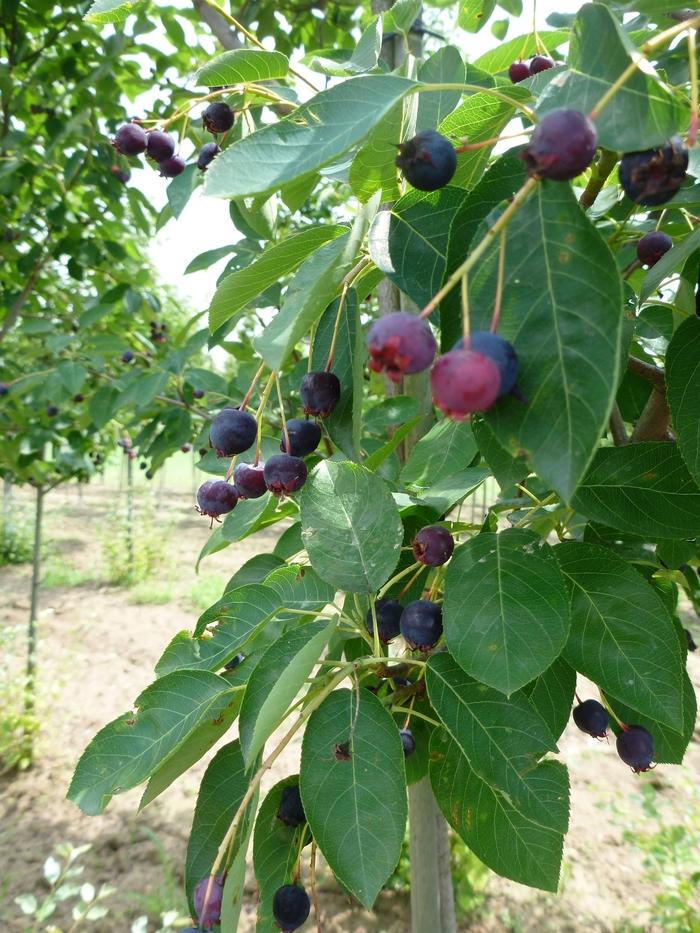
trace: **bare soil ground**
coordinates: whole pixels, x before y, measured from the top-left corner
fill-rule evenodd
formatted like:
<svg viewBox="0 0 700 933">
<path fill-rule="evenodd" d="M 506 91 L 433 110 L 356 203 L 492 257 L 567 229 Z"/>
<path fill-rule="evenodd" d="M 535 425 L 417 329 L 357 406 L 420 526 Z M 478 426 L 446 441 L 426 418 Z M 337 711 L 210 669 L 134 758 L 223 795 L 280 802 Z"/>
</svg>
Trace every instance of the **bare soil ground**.
<svg viewBox="0 0 700 933">
<path fill-rule="evenodd" d="M 133 918 L 148 913 L 155 931 L 159 912 L 185 903 L 178 894 L 185 848 L 198 786 L 206 759 L 136 817 L 139 789 L 115 798 L 102 818 L 88 818 L 64 798 L 72 770 L 83 747 L 100 727 L 123 711 L 153 678 L 153 667 L 167 641 L 180 629 L 191 628 L 198 611 L 192 604 L 196 557 L 208 534 L 206 523 L 193 513 L 190 495 L 169 494 L 160 506 L 168 525 L 167 562 L 152 587 L 170 587 L 167 604 L 136 605 L 128 590 L 101 581 L 99 536 L 104 536 L 114 495 L 98 485 L 87 490 L 81 503 L 74 489 L 55 494 L 48 503 L 48 530 L 53 552 L 49 567 L 73 568 L 76 585 L 53 587 L 43 593 L 40 623 L 40 706 L 43 722 L 33 769 L 0 779 L 0 917 L 6 933 L 23 933 L 31 928 L 12 901 L 19 893 L 43 893 L 42 864 L 58 842 L 93 844 L 84 859 L 86 880 L 116 886 L 107 917 L 89 927 L 97 933 L 128 933 Z M 642 919 L 656 892 L 642 873 L 642 855 L 622 839 L 625 828 L 660 828 L 647 821 L 641 808 L 640 785 L 653 781 L 667 821 L 679 819 L 685 805 L 676 793 L 698 779 L 700 752 L 697 733 L 684 768 L 665 767 L 637 778 L 622 766 L 612 748 L 568 728 L 559 746 L 572 778 L 572 811 L 561 890 L 557 896 L 546 895 L 490 875 L 479 908 L 459 920 L 460 931 L 620 931 L 632 919 L 644 930 L 657 929 Z M 320 889 L 324 931 L 409 933 L 408 896 L 392 891 L 380 897 L 374 916 L 355 907 L 326 879 Z M 23 626 L 28 612 L 28 567 L 0 569 L 0 625 Z M 274 535 L 263 532 L 204 561 L 202 573 L 226 580 L 248 557 L 271 548 Z M 262 789 L 297 769 L 299 744 L 289 747 Z M 254 930 L 255 889 L 251 872 L 240 931 Z M 696 685 L 700 684 L 700 658 L 690 657 L 690 671 Z"/>
</svg>

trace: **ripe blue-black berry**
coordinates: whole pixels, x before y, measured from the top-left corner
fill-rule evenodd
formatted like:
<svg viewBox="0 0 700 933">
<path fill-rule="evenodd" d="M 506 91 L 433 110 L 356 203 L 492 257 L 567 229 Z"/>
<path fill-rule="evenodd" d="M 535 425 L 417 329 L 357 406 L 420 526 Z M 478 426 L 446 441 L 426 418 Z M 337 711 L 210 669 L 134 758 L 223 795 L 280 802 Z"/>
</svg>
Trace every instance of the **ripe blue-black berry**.
<svg viewBox="0 0 700 933">
<path fill-rule="evenodd" d="M 244 655 L 239 653 L 240 654 L 235 655 L 231 660 L 224 665 L 224 670 L 234 670 L 244 659 Z"/>
<path fill-rule="evenodd" d="M 129 181 L 131 176 L 131 172 L 127 169 L 122 169 L 118 166 L 111 166 L 111 171 L 114 177 L 125 185 Z"/>
<path fill-rule="evenodd" d="M 499 371 L 500 383 L 498 397 L 508 394 L 514 387 L 517 379 L 519 366 L 516 352 L 510 343 L 497 335 L 490 332 L 472 331 L 469 337 L 469 348 L 490 358 L 496 365 Z M 453 349 L 462 349 L 465 341 L 461 338 L 455 345 Z"/>
<path fill-rule="evenodd" d="M 255 441 L 257 434 L 257 421 L 250 413 L 234 408 L 225 408 L 214 417 L 211 425 L 209 437 L 210 447 L 214 449 L 218 457 L 232 456 L 243 452 L 250 448 Z"/>
<path fill-rule="evenodd" d="M 325 371 L 312 371 L 305 374 L 300 385 L 300 397 L 305 414 L 326 418 L 334 410 L 339 400 L 341 391 L 340 381 L 334 373 Z"/>
<path fill-rule="evenodd" d="M 620 184 L 627 195 L 634 203 L 653 206 L 665 203 L 676 193 L 685 179 L 688 166 L 688 152 L 679 136 L 675 136 L 659 148 L 625 154 L 620 162 L 619 171 Z"/>
<path fill-rule="evenodd" d="M 59 408 L 53 405 L 48 405 L 46 411 L 48 417 L 52 418 L 57 416 L 59 412 Z"/>
<path fill-rule="evenodd" d="M 282 933 L 291 933 L 302 925 L 309 916 L 310 908 L 310 900 L 304 889 L 296 885 L 284 885 L 275 892 L 272 906 L 274 919 Z"/>
<path fill-rule="evenodd" d="M 426 651 L 433 647 L 438 641 L 443 631 L 442 618 L 442 612 L 440 606 L 429 600 L 417 600 L 406 606 L 402 613 L 400 621 L 400 631 L 410 648 Z"/>
<path fill-rule="evenodd" d="M 443 136 L 435 130 L 426 130 L 398 146 L 399 154 L 396 159 L 396 163 L 409 183 L 418 190 L 433 191 L 447 185 L 455 173 L 457 161 L 454 146 Z"/>
<path fill-rule="evenodd" d="M 0 383 L 0 396 L 4 396 L 8 394 L 10 390 L 10 388 L 8 384 L 4 383 Z"/>
<path fill-rule="evenodd" d="M 204 909 L 204 900 L 210 878 L 208 876 L 204 878 L 197 884 L 194 895 L 194 906 L 200 926 L 205 929 L 210 928 L 220 921 L 224 884 L 224 876 L 218 875 L 212 880 L 210 894 L 207 903 L 206 909 Z"/>
<path fill-rule="evenodd" d="M 161 162 L 173 156 L 175 151 L 175 141 L 168 133 L 158 130 L 153 130 L 147 134 L 147 143 L 146 152 L 149 157 L 157 162 Z"/>
<path fill-rule="evenodd" d="M 385 371 L 392 381 L 398 382 L 403 375 L 424 371 L 434 359 L 437 345 L 429 324 L 418 316 L 404 312 L 395 312 L 379 319 L 373 324 L 368 333 L 367 342 L 370 359 L 368 364 L 370 369 L 377 372 Z"/>
<path fill-rule="evenodd" d="M 307 468 L 303 459 L 285 454 L 279 454 L 268 459 L 264 467 L 264 477 L 268 490 L 277 496 L 287 495 L 300 489 L 305 483 L 307 476 Z"/>
<path fill-rule="evenodd" d="M 649 770 L 654 756 L 654 743 L 651 734 L 643 727 L 633 725 L 618 735 L 616 743 L 617 753 L 624 763 L 630 766 L 634 773 L 638 773 Z"/>
<path fill-rule="evenodd" d="M 451 556 L 454 549 L 454 539 L 447 529 L 439 525 L 433 525 L 422 528 L 416 535 L 412 544 L 414 555 L 417 561 L 429 566 L 438 566 L 444 564 Z"/>
<path fill-rule="evenodd" d="M 218 154 L 222 151 L 221 150 L 217 143 L 211 142 L 205 144 L 200 150 L 198 154 L 197 164 L 197 168 L 202 171 L 206 171 L 207 168 Z"/>
<path fill-rule="evenodd" d="M 530 76 L 530 70 L 528 64 L 522 61 L 515 61 L 509 66 L 508 73 L 510 79 L 512 83 L 519 83 L 526 79 Z"/>
<path fill-rule="evenodd" d="M 225 102 L 214 102 L 207 107 L 202 116 L 203 124 L 205 128 L 214 135 L 223 133 L 227 131 L 233 126 L 234 120 L 234 112 Z"/>
<path fill-rule="evenodd" d="M 536 54 L 532 59 L 529 66 L 529 74 L 534 75 L 551 68 L 554 66 L 554 62 L 550 58 Z"/>
<path fill-rule="evenodd" d="M 183 172 L 186 166 L 185 160 L 178 156 L 172 156 L 158 163 L 159 173 L 162 177 L 172 178 L 177 176 Z"/>
<path fill-rule="evenodd" d="M 289 785 L 283 788 L 278 809 L 276 816 L 281 822 L 290 827 L 296 827 L 306 822 L 306 817 L 300 795 L 299 786 L 295 785 Z"/>
<path fill-rule="evenodd" d="M 688 651 L 693 652 L 697 650 L 697 646 L 694 640 L 691 632 L 686 628 L 684 631 L 686 636 Z"/>
<path fill-rule="evenodd" d="M 400 621 L 403 609 L 400 603 L 394 599 L 380 599 L 375 602 L 375 609 L 379 639 L 383 644 L 387 644 L 400 633 Z M 369 634 L 373 636 L 373 618 L 371 608 L 366 614 L 366 626 Z"/>
<path fill-rule="evenodd" d="M 653 231 L 644 235 L 637 243 L 636 250 L 638 259 L 641 263 L 650 267 L 654 266 L 673 246 L 673 242 L 670 236 L 661 231 Z"/>
<path fill-rule="evenodd" d="M 607 712 L 603 706 L 597 701 L 593 699 L 588 699 L 577 705 L 573 711 L 573 718 L 576 725 L 580 730 L 596 738 L 601 738 L 605 736 L 609 725 L 609 717 Z"/>
<path fill-rule="evenodd" d="M 415 737 L 409 729 L 402 729 L 400 732 L 400 736 L 403 748 L 404 756 L 409 757 L 415 751 L 416 745 Z"/>
<path fill-rule="evenodd" d="M 127 350 L 122 354 L 121 358 L 122 362 L 126 363 L 130 363 L 134 359 L 134 355 L 133 351 Z"/>
<path fill-rule="evenodd" d="M 77 403 L 80 403 L 84 401 L 85 397 L 82 393 L 78 393 L 73 396 L 73 401 Z"/>
<path fill-rule="evenodd" d="M 487 411 L 497 399 L 500 389 L 501 380 L 497 366 L 489 357 L 474 350 L 451 350 L 437 359 L 431 371 L 430 381 L 433 401 L 447 416 L 455 420 L 464 420 L 470 413 Z"/>
<path fill-rule="evenodd" d="M 558 109 L 546 114 L 536 126 L 528 146 L 521 152 L 520 157 L 526 164 L 530 174 L 549 179 L 561 181 L 574 178 L 587 168 L 593 160 L 597 144 L 597 133 L 595 127 L 587 117 L 576 110 Z"/>
<path fill-rule="evenodd" d="M 318 447 L 322 434 L 320 426 L 313 421 L 294 418 L 286 422 L 290 450 L 287 449 L 283 430 L 281 437 L 280 450 L 298 457 L 303 457 L 311 453 Z"/>
<path fill-rule="evenodd" d="M 225 514 L 233 510 L 238 501 L 238 497 L 235 487 L 224 481 L 211 480 L 203 483 L 197 491 L 197 509 L 202 515 L 217 519 L 221 514 Z"/>
<path fill-rule="evenodd" d="M 234 484 L 240 499 L 255 499 L 260 497 L 266 493 L 267 488 L 264 476 L 264 466 L 262 463 L 255 465 L 243 463 L 238 463 L 235 468 L 233 475 Z"/>
<path fill-rule="evenodd" d="M 198 400 L 204 397 L 205 393 L 203 389 L 194 389 L 193 392 L 193 398 L 194 398 Z"/>
<path fill-rule="evenodd" d="M 124 155 L 130 156 L 142 153 L 146 150 L 147 142 L 147 135 L 143 129 L 138 125 L 133 123 L 129 123 L 121 126 L 117 131 L 114 139 L 112 143 L 115 149 Z"/>
</svg>

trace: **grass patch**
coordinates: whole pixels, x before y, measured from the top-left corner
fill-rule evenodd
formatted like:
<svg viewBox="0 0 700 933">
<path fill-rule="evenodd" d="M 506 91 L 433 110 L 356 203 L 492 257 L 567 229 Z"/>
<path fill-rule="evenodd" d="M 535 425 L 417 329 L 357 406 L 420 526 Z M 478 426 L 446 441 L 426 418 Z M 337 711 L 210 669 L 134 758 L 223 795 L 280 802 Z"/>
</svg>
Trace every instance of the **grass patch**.
<svg viewBox="0 0 700 933">
<path fill-rule="evenodd" d="M 72 588 L 91 583 L 99 582 L 102 578 L 92 569 L 80 569 L 64 561 L 63 563 L 49 563 L 43 572 L 41 583 L 44 588 L 65 587 Z"/>
<path fill-rule="evenodd" d="M 188 589 L 186 595 L 186 601 L 189 607 L 201 612 L 208 608 L 220 599 L 223 594 L 227 579 L 223 574 L 203 574 Z"/>
<path fill-rule="evenodd" d="M 128 602 L 133 605 L 165 605 L 172 601 L 172 585 L 169 583 L 157 583 L 153 581 L 146 580 L 135 584 L 129 591 Z"/>
</svg>

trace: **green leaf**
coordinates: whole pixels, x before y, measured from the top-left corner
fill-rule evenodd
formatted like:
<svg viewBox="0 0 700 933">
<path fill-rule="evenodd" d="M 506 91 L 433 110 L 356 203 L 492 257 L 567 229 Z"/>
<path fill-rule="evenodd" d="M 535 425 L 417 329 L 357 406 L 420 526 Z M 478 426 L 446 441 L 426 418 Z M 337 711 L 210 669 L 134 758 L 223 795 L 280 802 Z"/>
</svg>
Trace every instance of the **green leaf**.
<svg viewBox="0 0 700 933">
<path fill-rule="evenodd" d="M 551 547 L 530 531 L 514 528 L 497 534 L 481 533 L 456 550 L 447 568 L 443 612 L 445 639 L 451 654 L 463 669 L 478 680 L 508 695 L 524 686 L 548 668 L 560 654 L 566 642 L 569 629 L 568 595 L 562 575 Z"/>
<path fill-rule="evenodd" d="M 420 422 L 424 416 L 419 414 L 409 422 L 396 429 L 390 440 L 376 450 L 364 460 L 363 465 L 365 468 L 374 472 L 379 468 L 398 447 L 403 441 Z"/>
<path fill-rule="evenodd" d="M 176 671 L 147 687 L 135 701 L 136 712 L 129 711 L 108 724 L 92 739 L 79 760 L 67 796 L 89 816 L 101 813 L 115 794 L 135 787 L 162 766 L 180 747 L 209 714 L 212 705 L 224 694 L 232 692 L 233 688 L 222 678 L 205 671 Z"/>
<path fill-rule="evenodd" d="M 329 866 L 341 884 L 367 908 L 371 908 L 377 895 L 398 862 L 404 835 L 407 812 L 404 759 L 398 728 L 390 715 L 375 696 L 363 689 L 357 693 L 343 689 L 332 692 L 309 719 L 302 745 L 300 788 L 305 811 L 312 833 Z"/>
<path fill-rule="evenodd" d="M 102 386 L 90 397 L 88 410 L 92 422 L 98 430 L 103 427 L 113 416 L 116 412 L 119 406 L 119 391 L 109 386 Z"/>
<path fill-rule="evenodd" d="M 311 227 L 300 233 L 292 235 L 269 247 L 251 264 L 226 276 L 216 290 L 209 309 L 209 328 L 212 333 L 227 323 L 231 327 L 242 317 L 241 313 L 250 302 L 281 277 L 295 270 L 309 255 L 331 240 L 347 232 L 346 226 L 330 225 L 319 227 Z"/>
<path fill-rule="evenodd" d="M 420 406 L 418 400 L 410 396 L 394 396 L 385 399 L 372 406 L 364 415 L 364 430 L 376 433 L 383 433 L 385 429 L 391 426 L 408 422 L 415 418 L 420 412 Z"/>
<path fill-rule="evenodd" d="M 234 244 L 225 246 L 205 251 L 194 258 L 187 266 L 183 274 L 187 275 L 196 272 L 206 269 L 226 256 L 236 251 L 236 247 Z"/>
<path fill-rule="evenodd" d="M 66 390 L 72 395 L 78 393 L 87 378 L 87 371 L 83 366 L 77 363 L 65 360 L 61 362 L 57 365 L 56 370 Z"/>
<path fill-rule="evenodd" d="M 166 191 L 169 206 L 174 217 L 178 218 L 186 206 L 194 189 L 200 181 L 201 174 L 197 169 L 196 164 L 191 164 L 186 166 L 182 172 L 168 184 Z"/>
<path fill-rule="evenodd" d="M 700 484 L 700 320 L 695 316 L 684 321 L 676 331 L 668 347 L 666 355 L 666 381 L 667 399 L 671 413 L 681 455 L 696 483 Z"/>
<path fill-rule="evenodd" d="M 530 471 L 526 462 L 520 457 L 514 457 L 500 445 L 488 423 L 482 419 L 472 419 L 472 430 L 482 456 L 502 490 L 507 489 L 526 478 Z"/>
<path fill-rule="evenodd" d="M 430 747 L 430 780 L 436 799 L 446 819 L 474 854 L 495 872 L 514 881 L 555 893 L 558 888 L 565 828 L 568 821 L 569 787 L 567 770 L 562 763 L 546 760 L 526 776 L 533 793 L 547 809 L 560 814 L 564 830 L 559 831 L 525 815 L 513 806 L 506 796 L 497 792 L 477 776 L 455 741 L 439 730 L 435 730 Z"/>
<path fill-rule="evenodd" d="M 540 45 L 546 51 L 551 51 L 569 41 L 571 34 L 567 28 L 549 31 L 538 31 L 537 37 L 531 32 L 524 36 L 515 37 L 507 42 L 501 43 L 495 48 L 486 52 L 474 61 L 474 66 L 493 75 L 506 70 L 514 60 L 528 58 L 540 51 Z"/>
<path fill-rule="evenodd" d="M 247 686 L 241 710 L 239 734 L 244 758 L 249 764 L 262 750 L 266 741 L 282 721 L 287 709 L 304 685 L 307 678 L 317 663 L 336 625 L 335 621 L 319 621 L 303 625 L 284 634 L 267 649 L 258 663 Z"/>
<path fill-rule="evenodd" d="M 466 71 L 464 62 L 458 49 L 451 45 L 445 45 L 425 60 L 418 70 L 418 79 L 425 84 L 463 84 L 466 79 Z M 435 129 L 440 123 L 460 103 L 461 93 L 458 89 L 420 94 L 416 122 L 416 133 L 428 129 Z"/>
<path fill-rule="evenodd" d="M 396 145 L 404 137 L 406 132 L 403 101 L 394 106 L 378 124 L 369 133 L 364 143 L 353 158 L 348 178 L 352 191 L 364 203 L 377 191 L 381 191 L 381 202 L 394 201 L 400 194 L 395 160 L 397 152 Z"/>
<path fill-rule="evenodd" d="M 195 85 L 211 87 L 257 82 L 287 77 L 290 62 L 282 52 L 246 49 L 238 49 L 222 53 L 209 61 L 199 70 L 195 78 Z"/>
<path fill-rule="evenodd" d="M 444 278 L 450 225 L 465 196 L 461 189 L 448 186 L 434 192 L 410 191 L 389 209 L 380 211 L 375 218 L 369 233 L 370 256 L 379 269 L 384 273 L 419 306 L 425 305 L 440 287 Z"/>
<path fill-rule="evenodd" d="M 248 846 L 253 827 L 253 819 L 257 809 L 259 797 L 259 788 L 256 788 L 252 798 L 246 809 L 241 828 L 237 834 L 238 838 L 235 855 L 229 868 L 224 887 L 222 903 L 220 933 L 236 933 L 239 929 L 239 922 L 245 891 Z"/>
<path fill-rule="evenodd" d="M 575 694 L 576 680 L 576 672 L 560 656 L 554 663 L 527 685 L 523 689 L 531 704 L 544 720 L 553 736 L 558 739 L 564 730 L 570 718 Z"/>
<path fill-rule="evenodd" d="M 459 27 L 471 33 L 476 33 L 484 26 L 494 11 L 496 4 L 496 0 L 460 0 L 458 19 L 458 23 Z"/>
<path fill-rule="evenodd" d="M 144 6 L 144 0 L 95 0 L 84 17 L 86 21 L 98 24 L 115 23 L 122 23 L 133 12 L 137 12 L 139 7 Z"/>
<path fill-rule="evenodd" d="M 284 559 L 274 554 L 264 553 L 255 555 L 243 564 L 228 581 L 225 588 L 226 593 L 241 586 L 249 584 L 262 583 L 269 574 L 274 570 L 285 565 Z"/>
<path fill-rule="evenodd" d="M 374 592 L 387 580 L 398 562 L 403 535 L 403 530 L 398 510 L 384 481 L 363 467 L 353 463 L 324 460 L 315 467 L 304 486 L 300 498 L 300 512 L 303 538 L 312 566 L 321 579 L 346 592 L 367 593 Z"/>
<path fill-rule="evenodd" d="M 231 145 L 215 159 L 207 173 L 205 189 L 207 195 L 228 198 L 271 192 L 295 179 L 327 164 L 361 141 L 369 131 L 396 103 L 418 85 L 414 82 L 394 75 L 357 77 L 338 84 L 316 95 L 283 120 L 267 126 Z"/>
<path fill-rule="evenodd" d="M 401 479 L 406 484 L 430 488 L 442 480 L 464 471 L 475 457 L 477 450 L 469 422 L 456 422 L 449 419 L 444 419 L 433 426 L 428 433 L 421 438 L 411 451 L 401 473 Z"/>
<path fill-rule="evenodd" d="M 233 511 L 226 516 L 221 529 L 223 539 L 230 542 L 238 541 L 263 528 L 295 513 L 295 507 L 290 503 L 280 503 L 279 499 L 267 493 L 257 499 L 239 501 Z"/>
<path fill-rule="evenodd" d="M 570 665 L 597 684 L 607 693 L 633 708 L 675 729 L 682 730 L 684 721 L 681 681 L 682 659 L 678 638 L 660 596 L 635 569 L 608 549 L 577 542 L 566 542 L 555 547 L 555 551 L 570 590 L 571 604 L 571 631 L 563 656 Z"/>
<path fill-rule="evenodd" d="M 393 31 L 407 34 L 413 24 L 420 14 L 422 6 L 422 0 L 397 0 L 385 14 L 383 18 L 384 24 L 384 34 L 389 33 Z"/>
<path fill-rule="evenodd" d="M 657 262 L 648 270 L 640 288 L 640 300 L 645 301 L 655 290 L 659 288 L 663 281 L 674 273 L 700 246 L 700 226 L 696 228 L 679 241 Z M 671 201 L 668 206 L 675 206 Z"/>
<path fill-rule="evenodd" d="M 521 690 L 507 698 L 501 693 L 474 680 L 466 674 L 448 653 L 432 654 L 426 670 L 426 685 L 433 708 L 480 778 L 507 796 L 511 804 L 531 819 L 562 833 L 567 827 L 559 812 L 548 810 L 547 800 L 538 796 L 537 787 L 530 784 L 528 777 L 544 754 L 556 750 L 556 745 L 544 722 Z"/>
<path fill-rule="evenodd" d="M 485 417 L 501 444 L 515 456 L 523 449 L 537 474 L 568 501 L 590 463 L 608 419 L 617 386 L 622 322 L 621 280 L 609 247 L 581 210 L 569 185 L 544 181 L 507 227 L 504 293 L 499 333 L 514 345 L 520 361 L 518 384 L 528 400 L 527 404 L 510 397 L 501 398 Z M 471 281 L 472 327 L 487 330 L 491 320 L 495 290 L 497 249 L 492 247 Z"/>
<path fill-rule="evenodd" d="M 573 507 L 590 518 L 622 531 L 645 536 L 652 540 L 668 538 L 694 537 L 700 533 L 700 490 L 691 477 L 675 443 L 667 442 L 647 442 L 599 450 L 572 501 Z"/>
<path fill-rule="evenodd" d="M 632 53 L 638 54 L 634 46 L 621 28 L 612 12 L 602 3 L 587 3 L 579 10 L 572 29 L 567 69 L 547 84 L 537 104 L 537 113 L 542 114 L 558 108 L 569 108 L 588 114 L 632 62 Z M 599 145 L 624 152 L 644 150 L 661 144 L 677 132 L 686 116 L 683 105 L 653 77 L 638 68 L 626 81 L 595 120 Z"/>
<path fill-rule="evenodd" d="M 440 514 L 445 514 L 461 500 L 472 494 L 489 476 L 489 471 L 481 467 L 472 467 L 445 478 L 427 487 L 418 489 L 416 494 L 422 503 L 432 508 Z"/>
<path fill-rule="evenodd" d="M 313 70 L 319 71 L 327 75 L 336 76 L 356 75 L 371 71 L 377 66 L 381 49 L 382 37 L 382 24 L 380 16 L 376 16 L 370 22 L 361 35 L 355 47 L 350 55 L 346 50 L 331 50 L 325 52 L 310 53 L 304 58 L 303 63 Z"/>
</svg>

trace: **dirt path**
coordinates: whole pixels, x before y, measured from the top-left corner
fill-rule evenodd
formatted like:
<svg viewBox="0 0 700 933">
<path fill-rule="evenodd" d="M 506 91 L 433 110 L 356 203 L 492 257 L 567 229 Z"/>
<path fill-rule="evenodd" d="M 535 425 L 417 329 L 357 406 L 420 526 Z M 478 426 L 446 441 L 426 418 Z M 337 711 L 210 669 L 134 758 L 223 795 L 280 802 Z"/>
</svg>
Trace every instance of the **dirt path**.
<svg viewBox="0 0 700 933">
<path fill-rule="evenodd" d="M 4 932 L 19 933 L 28 929 L 12 900 L 18 893 L 42 892 L 41 866 L 57 842 L 92 843 L 84 859 L 86 880 L 116 886 L 108 917 L 89 927 L 97 933 L 127 933 L 134 918 L 147 913 L 154 925 L 160 911 L 185 906 L 180 891 L 183 857 L 203 761 L 137 817 L 138 789 L 114 799 L 102 818 L 88 818 L 64 798 L 75 760 L 95 731 L 120 713 L 153 678 L 153 666 L 169 639 L 180 629 L 191 628 L 198 611 L 192 604 L 210 589 L 214 592 L 252 554 L 270 549 L 273 536 L 263 533 L 208 558 L 203 567 L 204 583 L 198 582 L 192 568 L 209 531 L 192 511 L 189 495 L 168 496 L 168 560 L 154 587 L 170 589 L 170 602 L 158 605 L 134 605 L 127 590 L 101 583 L 95 528 L 104 534 L 111 497 L 98 487 L 87 492 L 81 505 L 72 490 L 49 503 L 49 531 L 55 555 L 49 565 L 73 568 L 80 585 L 46 590 L 41 614 L 40 693 L 43 727 L 37 746 L 37 764 L 31 771 L 0 782 L 0 911 Z M 640 787 L 653 782 L 666 821 L 680 818 L 686 808 L 677 804 L 674 792 L 700 772 L 700 747 L 696 740 L 684 768 L 664 767 L 638 779 L 622 767 L 610 746 L 594 742 L 569 727 L 559 746 L 572 777 L 572 811 L 561 894 L 555 898 L 491 876 L 478 911 L 460 922 L 460 929 L 482 931 L 614 931 L 639 914 L 631 909 L 652 902 L 655 891 L 642 876 L 642 855 L 623 840 L 625 828 L 659 826 L 643 816 Z M 353 907 L 326 883 L 321 895 L 325 931 L 408 933 L 407 897 L 392 892 L 381 896 L 375 917 Z M 28 609 L 28 569 L 23 567 L 0 569 L 0 625 L 23 625 Z M 297 769 L 299 745 L 291 745 L 265 783 L 264 788 Z M 240 928 L 245 933 L 254 928 L 253 877 Z M 700 662 L 693 656 L 690 670 L 696 684 L 700 683 Z M 695 797 L 696 831 L 700 834 L 700 801 Z"/>
</svg>

